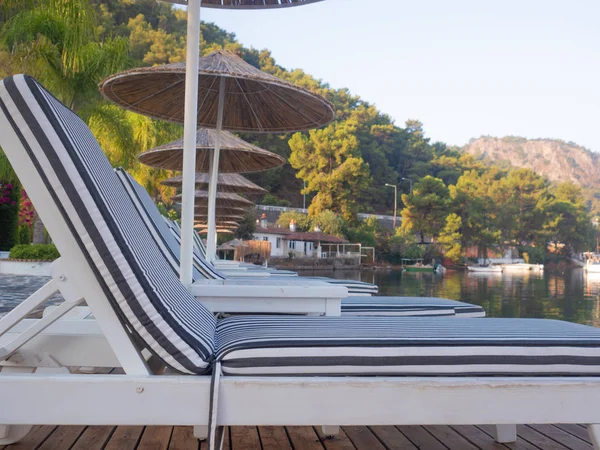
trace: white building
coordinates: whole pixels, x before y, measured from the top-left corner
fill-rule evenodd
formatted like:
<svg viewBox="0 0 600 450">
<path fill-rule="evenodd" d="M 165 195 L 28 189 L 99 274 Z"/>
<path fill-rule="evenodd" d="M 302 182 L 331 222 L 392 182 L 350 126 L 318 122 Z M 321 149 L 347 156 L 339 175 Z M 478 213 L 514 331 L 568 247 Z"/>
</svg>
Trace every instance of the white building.
<svg viewBox="0 0 600 450">
<path fill-rule="evenodd" d="M 257 227 L 254 233 L 254 239 L 257 240 L 267 241 L 271 243 L 271 257 L 287 257 L 291 254 L 296 257 L 323 257 L 322 244 L 345 244 L 349 242 L 334 235 L 329 235 L 320 231 L 308 232 L 297 232 L 293 224 L 287 229 L 276 226 L 270 225 L 263 219 Z"/>
</svg>

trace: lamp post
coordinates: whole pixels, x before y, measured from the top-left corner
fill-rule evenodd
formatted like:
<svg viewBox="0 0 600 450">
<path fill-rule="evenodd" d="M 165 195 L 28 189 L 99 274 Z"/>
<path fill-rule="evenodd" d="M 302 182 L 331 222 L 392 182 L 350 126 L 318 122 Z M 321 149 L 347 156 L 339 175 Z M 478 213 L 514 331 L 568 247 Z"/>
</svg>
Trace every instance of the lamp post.
<svg viewBox="0 0 600 450">
<path fill-rule="evenodd" d="M 410 194 L 412 194 L 412 187 L 413 183 L 411 179 L 406 178 L 402 178 L 402 180 L 403 180 L 407 181 L 406 180 L 410 182 Z"/>
<path fill-rule="evenodd" d="M 397 207 L 397 185 L 394 185 L 386 183 L 385 186 L 394 188 L 394 213 L 393 224 L 394 230 L 396 227 Z"/>
</svg>

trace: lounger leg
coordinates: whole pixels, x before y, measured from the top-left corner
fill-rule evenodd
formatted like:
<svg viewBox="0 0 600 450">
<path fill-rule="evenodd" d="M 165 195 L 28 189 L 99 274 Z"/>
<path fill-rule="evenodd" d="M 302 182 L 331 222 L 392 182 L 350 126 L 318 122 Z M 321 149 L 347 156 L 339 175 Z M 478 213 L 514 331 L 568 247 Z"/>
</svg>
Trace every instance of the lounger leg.
<svg viewBox="0 0 600 450">
<path fill-rule="evenodd" d="M 495 425 L 495 433 L 494 438 L 496 442 L 501 443 L 509 443 L 517 441 L 517 434 L 516 425 L 512 424 L 504 424 L 502 425 Z"/>
<path fill-rule="evenodd" d="M 333 436 L 338 435 L 340 431 L 340 427 L 338 426 L 329 425 L 327 426 L 323 426 L 321 427 L 322 431 L 325 436 Z"/>
<path fill-rule="evenodd" d="M 28 434 L 32 427 L 32 425 L 4 425 L 0 424 L 0 446 L 13 444 L 23 439 Z M 18 373 L 30 373 L 34 371 L 34 368 L 20 367 L 2 367 L 0 370 L 0 377 L 3 375 L 12 375 Z"/>
<path fill-rule="evenodd" d="M 208 425 L 197 425 L 193 427 L 193 436 L 202 441 L 207 439 L 208 435 L 209 429 Z"/>
<path fill-rule="evenodd" d="M 592 443 L 595 450 L 600 450 L 600 424 L 590 424 L 586 426 Z"/>
</svg>

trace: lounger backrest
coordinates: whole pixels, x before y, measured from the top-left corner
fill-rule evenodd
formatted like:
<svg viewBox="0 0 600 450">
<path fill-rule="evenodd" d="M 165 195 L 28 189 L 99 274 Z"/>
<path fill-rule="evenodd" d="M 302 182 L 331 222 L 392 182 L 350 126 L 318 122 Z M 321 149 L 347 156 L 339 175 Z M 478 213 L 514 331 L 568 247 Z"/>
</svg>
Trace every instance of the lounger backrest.
<svg viewBox="0 0 600 450">
<path fill-rule="evenodd" d="M 29 158 L 88 262 L 108 301 L 128 330 L 138 336 L 147 348 L 157 355 L 172 368 L 184 373 L 203 373 L 208 370 L 213 356 L 216 321 L 213 315 L 186 290 L 153 240 L 96 140 L 84 122 L 39 85 L 33 78 L 21 74 L 0 81 L 0 106 L 3 112 L 0 116 L 0 126 L 8 132 L 12 128 L 24 149 L 5 149 L 9 159 Z M 17 172 L 27 191 L 29 173 Z"/>
<path fill-rule="evenodd" d="M 131 187 L 126 191 L 131 195 L 135 195 L 134 204 L 138 209 L 140 214 L 146 218 L 147 222 L 153 224 L 166 243 L 170 248 L 172 253 L 177 259 L 177 266 L 179 265 L 180 243 L 181 240 L 179 232 L 172 232 L 173 228 L 168 226 L 148 193 L 132 176 L 122 169 L 117 169 L 117 172 L 122 182 Z M 222 280 L 226 278 L 202 257 L 196 249 L 194 251 L 194 279 L 213 279 Z"/>
<path fill-rule="evenodd" d="M 147 192 L 131 175 L 121 168 L 114 169 L 141 218 L 145 223 L 156 243 L 166 257 L 176 274 L 179 274 L 180 268 L 180 245 L 171 232 L 169 224 L 161 214 Z M 193 266 L 193 281 L 207 279 Z M 151 215 L 149 211 L 156 213 Z"/>
</svg>

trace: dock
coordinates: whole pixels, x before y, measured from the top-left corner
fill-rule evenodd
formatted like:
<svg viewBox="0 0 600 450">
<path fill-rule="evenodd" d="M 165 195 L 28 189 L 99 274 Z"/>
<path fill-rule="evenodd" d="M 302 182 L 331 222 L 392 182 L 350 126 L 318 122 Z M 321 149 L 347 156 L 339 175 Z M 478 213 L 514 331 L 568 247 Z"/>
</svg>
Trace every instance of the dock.
<svg viewBox="0 0 600 450">
<path fill-rule="evenodd" d="M 581 425 L 524 425 L 518 427 L 518 441 L 513 444 L 497 444 L 492 437 L 492 426 L 382 426 L 370 427 L 360 426 L 342 427 L 340 434 L 332 438 L 326 438 L 318 427 L 231 427 L 226 430 L 224 449 L 229 450 L 507 450 L 593 450 L 585 427 Z M 160 450 L 203 450 L 207 448 L 206 443 L 198 441 L 192 434 L 192 427 L 152 426 L 145 427 L 137 426 L 36 426 L 22 442 L 4 447 L 0 446 L 0 450 Z"/>
</svg>

